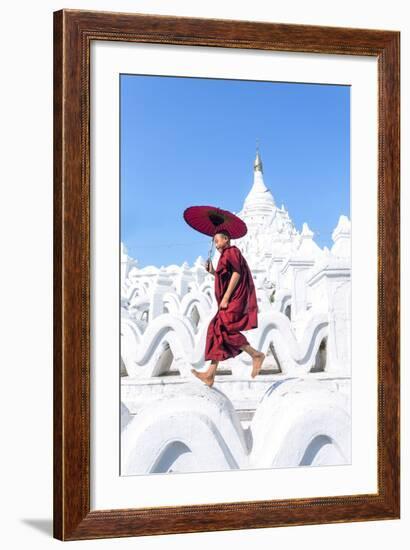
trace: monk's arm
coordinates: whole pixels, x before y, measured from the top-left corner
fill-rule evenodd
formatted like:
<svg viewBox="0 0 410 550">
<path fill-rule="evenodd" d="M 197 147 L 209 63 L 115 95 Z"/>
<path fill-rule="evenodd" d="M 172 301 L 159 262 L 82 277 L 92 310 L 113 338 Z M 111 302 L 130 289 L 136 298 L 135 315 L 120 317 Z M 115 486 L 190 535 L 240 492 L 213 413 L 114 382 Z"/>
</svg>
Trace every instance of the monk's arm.
<svg viewBox="0 0 410 550">
<path fill-rule="evenodd" d="M 228 302 L 240 278 L 240 273 L 233 271 L 226 291 L 224 295 L 224 297 Z"/>
</svg>

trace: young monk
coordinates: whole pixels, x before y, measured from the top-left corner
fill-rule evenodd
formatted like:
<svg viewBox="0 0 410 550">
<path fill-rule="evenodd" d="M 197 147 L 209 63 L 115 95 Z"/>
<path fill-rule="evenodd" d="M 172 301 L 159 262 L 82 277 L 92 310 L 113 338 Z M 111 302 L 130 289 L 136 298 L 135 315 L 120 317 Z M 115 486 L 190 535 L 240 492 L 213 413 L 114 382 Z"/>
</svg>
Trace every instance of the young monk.
<svg viewBox="0 0 410 550">
<path fill-rule="evenodd" d="M 252 358 L 253 366 L 251 375 L 253 379 L 259 372 L 265 358 L 265 354 L 253 348 L 244 335 L 240 331 L 258 327 L 257 316 L 258 310 L 256 292 L 250 268 L 238 247 L 231 245 L 229 231 L 221 230 L 214 235 L 214 244 L 221 254 L 215 271 L 211 261 L 207 261 L 206 270 L 215 276 L 215 295 L 218 305 L 218 310 L 208 326 L 205 351 L 205 360 L 211 360 L 211 365 L 205 373 L 190 369 L 193 374 L 209 386 L 213 385 L 218 363 L 231 357 L 235 357 L 245 350 Z"/>
</svg>

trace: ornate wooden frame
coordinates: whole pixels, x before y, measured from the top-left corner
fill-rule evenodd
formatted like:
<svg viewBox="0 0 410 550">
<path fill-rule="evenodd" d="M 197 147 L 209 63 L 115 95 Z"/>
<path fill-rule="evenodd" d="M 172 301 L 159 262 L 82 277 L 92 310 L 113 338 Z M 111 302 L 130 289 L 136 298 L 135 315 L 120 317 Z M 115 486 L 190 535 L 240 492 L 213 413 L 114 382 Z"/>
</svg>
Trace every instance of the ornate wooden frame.
<svg viewBox="0 0 410 550">
<path fill-rule="evenodd" d="M 392 519 L 400 518 L 400 140 L 400 32 L 392 31 L 154 15 L 74 10 L 54 11 L 54 537 L 63 540 L 72 540 L 205 531 L 230 530 L 295 525 Z M 90 246 L 89 235 L 90 223 L 89 194 L 90 190 L 89 107 L 90 44 L 92 40 L 160 43 L 171 44 L 375 56 L 378 62 L 378 292 L 378 493 L 335 497 L 324 497 L 134 509 L 90 510 L 89 476 L 90 462 Z"/>
</svg>

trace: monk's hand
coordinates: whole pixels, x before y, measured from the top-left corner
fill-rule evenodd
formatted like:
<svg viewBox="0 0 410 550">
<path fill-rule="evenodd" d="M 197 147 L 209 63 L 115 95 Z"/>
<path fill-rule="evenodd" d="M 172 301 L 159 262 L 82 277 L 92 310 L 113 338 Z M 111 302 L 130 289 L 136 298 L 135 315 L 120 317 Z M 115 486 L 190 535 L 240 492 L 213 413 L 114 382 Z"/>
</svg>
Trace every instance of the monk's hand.
<svg viewBox="0 0 410 550">
<path fill-rule="evenodd" d="M 212 274 L 213 272 L 213 266 L 211 261 L 209 260 L 207 260 L 205 264 L 205 267 L 206 271 Z"/>
<path fill-rule="evenodd" d="M 224 297 L 223 297 L 220 303 L 219 308 L 220 309 L 225 309 L 229 306 L 228 305 L 229 300 Z"/>
</svg>

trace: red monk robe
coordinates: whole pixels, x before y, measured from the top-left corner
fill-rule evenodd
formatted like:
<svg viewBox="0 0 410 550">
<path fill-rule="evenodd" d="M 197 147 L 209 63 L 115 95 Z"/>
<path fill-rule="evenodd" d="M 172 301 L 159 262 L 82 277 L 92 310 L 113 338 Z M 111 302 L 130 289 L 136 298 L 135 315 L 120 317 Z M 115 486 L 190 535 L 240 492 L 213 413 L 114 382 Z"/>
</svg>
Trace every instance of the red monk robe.
<svg viewBox="0 0 410 550">
<path fill-rule="evenodd" d="M 231 295 L 226 309 L 219 309 L 208 326 L 205 351 L 205 360 L 217 360 L 222 361 L 231 357 L 235 357 L 243 351 L 240 347 L 249 343 L 245 336 L 238 331 L 251 329 L 258 327 L 257 315 L 258 311 L 256 293 L 252 275 L 246 260 L 236 245 L 229 245 L 222 250 L 215 273 L 215 297 L 219 307 L 221 301 L 227 288 L 233 271 L 240 273 L 240 278 Z"/>
</svg>

